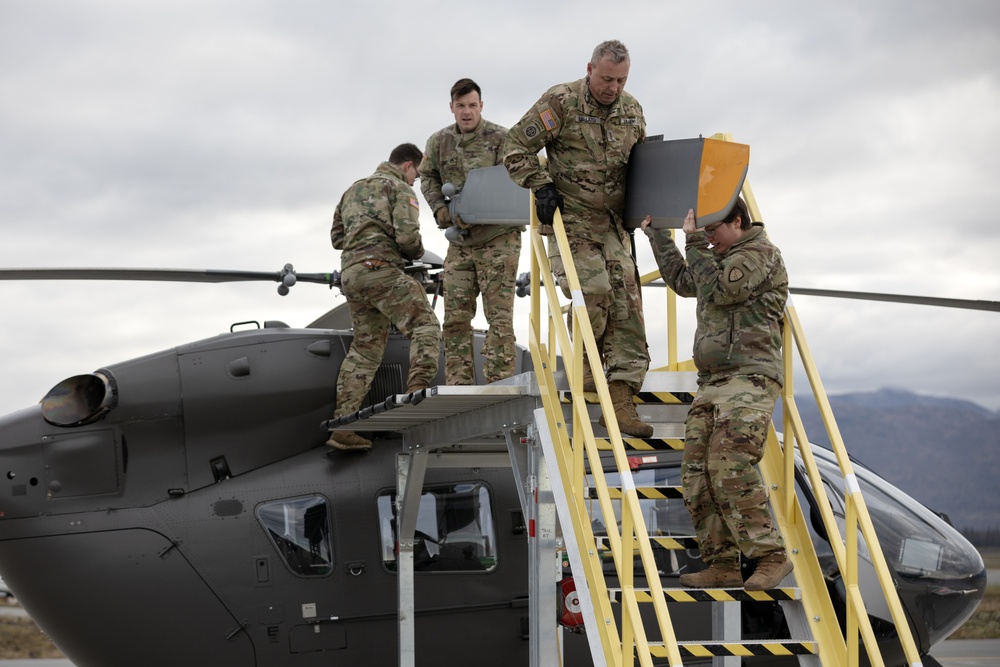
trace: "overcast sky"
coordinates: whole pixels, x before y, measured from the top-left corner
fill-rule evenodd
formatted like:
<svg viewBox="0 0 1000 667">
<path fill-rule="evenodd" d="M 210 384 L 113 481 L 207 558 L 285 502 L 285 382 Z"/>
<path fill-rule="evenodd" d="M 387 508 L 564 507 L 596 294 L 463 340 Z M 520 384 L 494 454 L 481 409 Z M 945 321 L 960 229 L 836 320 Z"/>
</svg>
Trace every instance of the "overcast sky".
<svg viewBox="0 0 1000 667">
<path fill-rule="evenodd" d="M 278 271 L 288 261 L 306 273 L 340 268 L 327 236 L 333 208 L 348 185 L 371 172 L 401 141 L 423 144 L 431 133 L 451 122 L 447 93 L 455 79 L 471 76 L 484 88 L 484 117 L 510 127 L 550 85 L 582 78 L 594 45 L 612 37 L 626 42 L 633 59 L 627 88 L 644 106 L 649 133 L 679 139 L 725 131 L 752 147 L 749 178 L 771 237 L 782 248 L 793 286 L 1000 300 L 1000 218 L 1000 4 L 994 1 L 684 2 L 533 2 L 437 2 L 378 3 L 145 0 L 0 0 L 0 267 L 90 266 Z M 92 282 L 0 282 L 3 310 L 0 414 L 31 405 L 64 377 L 227 331 L 234 321 L 276 319 L 302 327 L 344 299 L 322 286 L 301 284 L 280 298 L 273 284 L 212 285 Z M 966 398 L 992 410 L 1000 408 L 1000 313 L 796 297 L 795 305 L 829 393 L 898 387 L 924 394 Z M 647 288 L 647 325 L 656 363 L 665 361 L 658 294 Z M 425 246 L 443 255 L 446 245 L 425 205 L 422 215 Z M 640 238 L 640 270 L 656 269 L 644 238 Z M 690 331 L 682 329 L 682 352 L 690 349 Z"/>
</svg>

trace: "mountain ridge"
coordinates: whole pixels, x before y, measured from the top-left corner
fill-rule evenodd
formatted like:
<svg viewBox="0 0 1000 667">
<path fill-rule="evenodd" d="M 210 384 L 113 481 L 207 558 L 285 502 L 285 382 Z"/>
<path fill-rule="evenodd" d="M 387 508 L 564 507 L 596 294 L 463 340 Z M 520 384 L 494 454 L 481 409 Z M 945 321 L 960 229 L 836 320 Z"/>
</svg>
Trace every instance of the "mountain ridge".
<svg viewBox="0 0 1000 667">
<path fill-rule="evenodd" d="M 968 400 L 920 395 L 898 388 L 885 388 L 872 392 L 861 392 L 829 396 L 829 402 L 843 440 L 851 457 L 934 511 L 946 514 L 957 528 L 981 530 L 1000 527 L 1000 503 L 996 499 L 995 487 L 1000 481 L 1000 412 L 993 412 Z M 796 401 L 809 441 L 830 448 L 830 442 L 812 396 L 796 396 Z M 776 427 L 781 428 L 780 405 L 774 416 Z"/>
</svg>

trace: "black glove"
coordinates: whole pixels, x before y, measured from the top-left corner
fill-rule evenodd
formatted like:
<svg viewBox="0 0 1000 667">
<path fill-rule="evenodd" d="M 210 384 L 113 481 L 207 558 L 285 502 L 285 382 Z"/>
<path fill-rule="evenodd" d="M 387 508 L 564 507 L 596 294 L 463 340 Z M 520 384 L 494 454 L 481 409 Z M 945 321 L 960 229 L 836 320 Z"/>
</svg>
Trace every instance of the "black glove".
<svg viewBox="0 0 1000 667">
<path fill-rule="evenodd" d="M 545 226 L 551 228 L 555 211 L 563 206 L 563 198 L 553 183 L 548 183 L 535 190 L 535 204 L 536 214 L 539 220 L 541 226 Z"/>
</svg>

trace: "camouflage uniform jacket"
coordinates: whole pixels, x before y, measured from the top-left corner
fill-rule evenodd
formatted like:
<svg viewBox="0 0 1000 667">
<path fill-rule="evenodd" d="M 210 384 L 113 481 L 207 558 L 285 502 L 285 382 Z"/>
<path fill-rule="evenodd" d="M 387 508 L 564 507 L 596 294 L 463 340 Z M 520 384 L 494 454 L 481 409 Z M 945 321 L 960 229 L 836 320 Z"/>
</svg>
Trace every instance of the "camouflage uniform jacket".
<svg viewBox="0 0 1000 667">
<path fill-rule="evenodd" d="M 331 232 L 331 241 L 334 248 L 341 250 L 341 270 L 369 259 L 384 261 L 403 269 L 406 259 L 419 259 L 424 253 L 419 227 L 419 203 L 413 190 L 407 184 L 399 167 L 384 161 L 371 176 L 355 182 L 343 195 L 335 210 Z"/>
<path fill-rule="evenodd" d="M 442 193 L 443 183 L 451 183 L 459 190 L 463 187 L 469 171 L 476 168 L 495 166 L 502 163 L 502 148 L 507 132 L 506 128 L 481 118 L 478 126 L 473 132 L 462 134 L 455 123 L 433 134 L 427 142 L 424 159 L 420 166 L 421 190 L 433 213 L 447 204 Z M 470 225 L 469 233 L 450 242 L 455 245 L 468 246 L 479 246 L 513 228 L 503 225 Z"/>
<path fill-rule="evenodd" d="M 549 182 L 554 183 L 563 197 L 564 204 L 561 210 L 569 234 L 602 243 L 612 220 L 620 223 L 624 212 L 627 161 L 633 146 L 645 140 L 645 122 L 641 106 L 631 95 L 623 91 L 611 108 L 604 108 L 591 97 L 588 80 L 584 79 L 551 87 L 509 132 L 504 148 L 504 162 L 514 183 L 533 190 Z M 544 147 L 548 160 L 547 172 L 537 154 Z"/>
<path fill-rule="evenodd" d="M 762 224 L 756 223 L 724 254 L 718 255 L 709 248 L 706 234 L 699 232 L 687 236 L 685 260 L 665 229 L 653 232 L 654 250 L 662 277 L 677 294 L 684 297 L 697 296 L 697 326 L 694 345 L 693 360 L 699 372 L 699 383 L 718 381 L 736 375 L 763 375 L 783 384 L 783 368 L 781 354 L 783 313 L 788 294 L 788 278 L 780 251 L 767 237 Z"/>
</svg>

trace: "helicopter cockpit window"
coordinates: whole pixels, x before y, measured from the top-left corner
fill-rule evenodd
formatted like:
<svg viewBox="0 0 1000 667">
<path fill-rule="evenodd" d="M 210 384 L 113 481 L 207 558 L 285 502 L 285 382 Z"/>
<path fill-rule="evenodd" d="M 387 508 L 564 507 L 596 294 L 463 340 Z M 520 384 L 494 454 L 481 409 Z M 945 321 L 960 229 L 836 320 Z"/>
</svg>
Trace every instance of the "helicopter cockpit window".
<svg viewBox="0 0 1000 667">
<path fill-rule="evenodd" d="M 333 564 L 332 545 L 327 500 L 320 496 L 310 496 L 300 498 L 280 500 L 261 504 L 256 511 L 259 520 L 286 564 L 294 573 L 305 576 L 322 576 L 331 573 Z"/>
<path fill-rule="evenodd" d="M 427 487 L 421 496 L 415 532 L 414 571 L 493 571 L 497 562 L 495 529 L 489 491 L 486 486 L 474 482 L 437 487 Z M 396 571 L 396 510 L 394 493 L 385 493 L 377 498 L 382 556 L 385 567 L 390 571 Z"/>
</svg>

